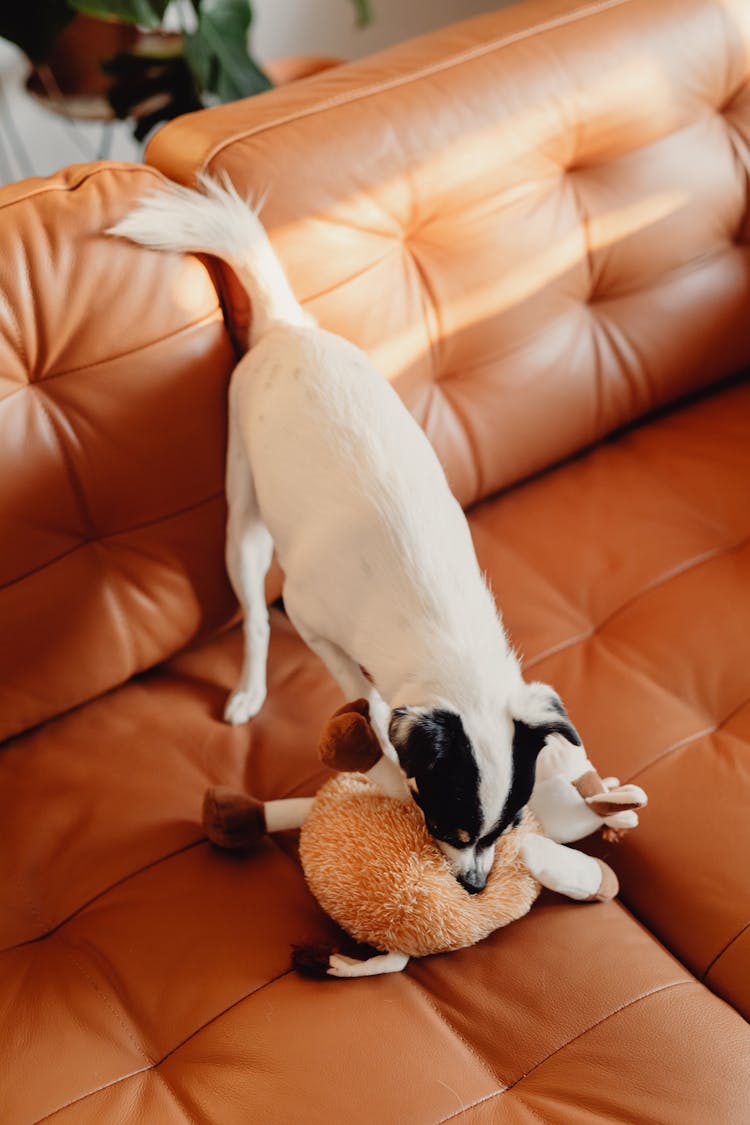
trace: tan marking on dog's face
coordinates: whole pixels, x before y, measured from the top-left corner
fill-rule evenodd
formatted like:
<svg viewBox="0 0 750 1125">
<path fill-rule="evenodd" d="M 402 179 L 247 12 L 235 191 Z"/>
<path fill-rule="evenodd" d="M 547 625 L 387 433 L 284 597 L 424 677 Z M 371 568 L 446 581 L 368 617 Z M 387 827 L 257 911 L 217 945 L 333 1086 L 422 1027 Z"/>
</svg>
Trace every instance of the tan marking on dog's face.
<svg viewBox="0 0 750 1125">
<path fill-rule="evenodd" d="M 457 839 L 462 843 L 467 844 L 471 842 L 471 835 L 467 830 L 463 829 L 459 829 L 456 833 Z"/>
</svg>

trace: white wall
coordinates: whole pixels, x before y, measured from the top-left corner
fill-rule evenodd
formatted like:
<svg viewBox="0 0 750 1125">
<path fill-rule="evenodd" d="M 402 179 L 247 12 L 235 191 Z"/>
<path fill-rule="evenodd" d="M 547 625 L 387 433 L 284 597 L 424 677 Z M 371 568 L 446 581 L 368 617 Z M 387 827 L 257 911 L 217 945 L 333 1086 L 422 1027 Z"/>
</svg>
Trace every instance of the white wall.
<svg viewBox="0 0 750 1125">
<path fill-rule="evenodd" d="M 442 26 L 508 5 L 513 0 L 371 0 L 373 23 L 365 29 L 355 27 L 355 10 L 351 0 L 254 0 L 255 20 L 252 31 L 253 48 L 262 59 L 292 54 L 323 54 L 352 58 L 374 52 L 392 44 Z"/>
<path fill-rule="evenodd" d="M 355 27 L 355 11 L 351 0 L 254 0 L 255 20 L 252 31 L 252 47 L 261 60 L 287 55 L 316 54 L 350 58 L 368 54 L 400 41 L 473 15 L 506 6 L 511 0 L 371 0 L 374 21 L 366 30 Z M 0 39 L 0 184 L 32 174 L 45 175 L 75 161 L 92 160 L 106 154 L 118 159 L 140 161 L 141 153 L 131 136 L 129 123 L 118 123 L 106 128 L 90 123 L 65 121 L 32 101 L 26 94 L 23 85 L 28 66 L 20 51 Z"/>
</svg>

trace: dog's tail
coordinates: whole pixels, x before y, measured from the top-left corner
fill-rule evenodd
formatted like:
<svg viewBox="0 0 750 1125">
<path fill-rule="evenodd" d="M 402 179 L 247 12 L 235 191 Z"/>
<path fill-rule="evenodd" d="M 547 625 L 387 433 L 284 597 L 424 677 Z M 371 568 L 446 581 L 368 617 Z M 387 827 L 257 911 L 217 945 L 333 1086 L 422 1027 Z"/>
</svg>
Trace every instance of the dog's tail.
<svg viewBox="0 0 750 1125">
<path fill-rule="evenodd" d="M 251 346 L 274 321 L 302 325 L 314 323 L 298 303 L 256 212 L 239 195 L 227 176 L 220 183 L 206 175 L 199 178 L 200 192 L 174 184 L 167 185 L 158 192 L 142 199 L 137 207 L 107 232 L 155 249 L 188 253 L 206 253 L 222 259 L 232 268 L 248 293 L 252 307 Z"/>
</svg>

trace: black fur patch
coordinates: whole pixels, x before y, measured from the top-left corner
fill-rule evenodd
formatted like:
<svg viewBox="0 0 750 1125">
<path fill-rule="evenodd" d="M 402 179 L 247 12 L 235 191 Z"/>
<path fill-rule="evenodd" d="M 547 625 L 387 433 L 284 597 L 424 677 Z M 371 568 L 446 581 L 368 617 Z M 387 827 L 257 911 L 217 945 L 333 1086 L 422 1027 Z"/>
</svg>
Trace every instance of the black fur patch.
<svg viewBox="0 0 750 1125">
<path fill-rule="evenodd" d="M 560 698 L 555 692 L 551 691 L 550 696 L 550 705 L 555 712 L 560 716 L 560 722 L 552 722 L 544 726 L 545 736 L 545 740 L 549 733 L 559 733 L 575 745 L 580 746 L 581 742 L 580 736 L 571 722 L 563 704 Z"/>
<path fill-rule="evenodd" d="M 428 829 L 433 836 L 456 847 L 466 846 L 476 840 L 481 827 L 482 811 L 479 799 L 479 774 L 472 747 L 458 714 L 445 710 L 436 709 L 413 719 L 405 737 L 398 738 L 398 723 L 392 724 L 391 734 L 402 767 L 408 776 L 416 781 L 417 791 L 413 796 L 422 809 Z M 468 834 L 468 839 L 459 837 L 457 833 Z"/>
<path fill-rule="evenodd" d="M 576 745 L 581 745 L 580 737 L 570 721 L 562 703 L 557 695 L 550 699 L 550 706 L 561 718 L 536 726 L 531 726 L 522 721 L 514 720 L 513 758 L 513 772 L 511 786 L 498 827 L 498 834 L 510 825 L 528 803 L 534 786 L 537 759 L 549 734 L 558 732 Z"/>
</svg>

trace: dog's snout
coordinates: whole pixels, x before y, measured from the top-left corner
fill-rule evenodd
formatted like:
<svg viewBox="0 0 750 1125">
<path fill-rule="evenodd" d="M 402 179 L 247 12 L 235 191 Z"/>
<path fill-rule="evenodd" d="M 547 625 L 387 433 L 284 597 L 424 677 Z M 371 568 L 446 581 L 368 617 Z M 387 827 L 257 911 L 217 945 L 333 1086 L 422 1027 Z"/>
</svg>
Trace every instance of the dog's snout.
<svg viewBox="0 0 750 1125">
<path fill-rule="evenodd" d="M 463 888 L 471 895 L 477 894 L 483 890 L 486 884 L 486 874 L 476 870 L 471 870 L 457 876 L 458 881 Z"/>
</svg>

